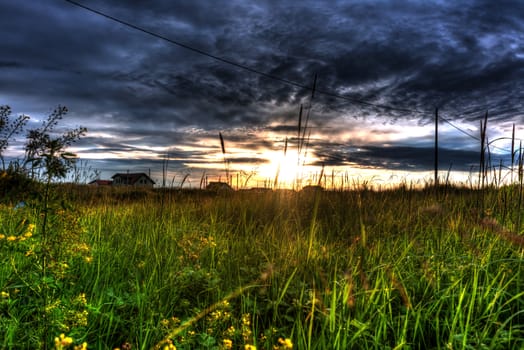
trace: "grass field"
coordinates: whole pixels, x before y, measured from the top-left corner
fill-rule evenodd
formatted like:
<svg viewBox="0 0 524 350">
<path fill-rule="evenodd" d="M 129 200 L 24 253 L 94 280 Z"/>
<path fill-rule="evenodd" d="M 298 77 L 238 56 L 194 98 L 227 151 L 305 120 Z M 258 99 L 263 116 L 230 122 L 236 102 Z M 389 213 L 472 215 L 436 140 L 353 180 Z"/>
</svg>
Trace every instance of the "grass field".
<svg viewBox="0 0 524 350">
<path fill-rule="evenodd" d="M 521 211 L 517 187 L 482 190 L 450 188 L 418 190 L 297 192 L 235 193 L 216 195 L 198 191 L 100 191 L 56 187 L 48 197 L 28 201 L 26 206 L 15 210 L 11 204 L 0 207 L 0 348 L 100 349 L 372 349 L 522 349 L 524 345 L 524 308 L 523 237 L 520 233 Z"/>
</svg>

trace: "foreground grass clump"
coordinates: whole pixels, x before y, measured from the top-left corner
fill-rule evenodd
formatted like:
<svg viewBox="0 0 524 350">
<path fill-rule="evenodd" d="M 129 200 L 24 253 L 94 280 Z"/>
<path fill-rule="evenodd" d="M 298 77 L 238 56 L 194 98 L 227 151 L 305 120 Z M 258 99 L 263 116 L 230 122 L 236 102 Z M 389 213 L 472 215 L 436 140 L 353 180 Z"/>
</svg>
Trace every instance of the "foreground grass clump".
<svg viewBox="0 0 524 350">
<path fill-rule="evenodd" d="M 60 334 L 71 338 L 71 346 L 104 349 L 110 348 L 245 349 L 387 349 L 518 349 L 524 346 L 524 287 L 522 272 L 523 247 L 516 227 L 520 213 L 507 204 L 514 192 L 507 189 L 484 191 L 480 205 L 478 192 L 459 189 L 436 194 L 423 191 L 282 193 L 236 193 L 219 196 L 202 193 L 147 192 L 129 195 L 111 192 L 85 195 L 75 191 L 73 208 L 56 213 L 49 236 L 75 239 L 52 244 L 63 248 L 45 277 L 47 300 L 39 289 L 43 274 L 38 264 L 40 242 L 37 234 L 41 216 L 37 208 L 29 206 L 15 211 L 9 207 L 0 208 L 1 228 L 0 315 L 2 347 L 28 347 L 41 343 L 46 333 L 49 345 Z"/>
</svg>

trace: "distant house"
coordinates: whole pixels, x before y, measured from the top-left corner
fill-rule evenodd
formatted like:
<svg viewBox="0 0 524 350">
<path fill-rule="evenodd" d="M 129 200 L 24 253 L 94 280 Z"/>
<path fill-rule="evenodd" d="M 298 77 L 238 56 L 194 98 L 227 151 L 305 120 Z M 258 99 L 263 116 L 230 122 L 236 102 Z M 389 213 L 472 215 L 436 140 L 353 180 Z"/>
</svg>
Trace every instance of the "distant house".
<svg viewBox="0 0 524 350">
<path fill-rule="evenodd" d="M 148 187 L 152 187 L 155 183 L 147 174 L 143 173 L 117 173 L 112 176 L 112 186 L 133 186 Z"/>
<path fill-rule="evenodd" d="M 302 188 L 301 192 L 308 193 L 324 192 L 324 188 L 322 186 L 316 185 L 309 185 Z"/>
<path fill-rule="evenodd" d="M 264 193 L 270 192 L 274 191 L 270 188 L 260 187 L 254 187 L 246 190 L 247 191 L 257 193 Z"/>
<path fill-rule="evenodd" d="M 111 186 L 112 184 L 112 180 L 103 180 L 97 179 L 88 183 L 89 185 L 98 186 Z"/>
<path fill-rule="evenodd" d="M 206 190 L 208 191 L 217 192 L 231 192 L 235 190 L 228 184 L 224 182 L 209 182 L 210 183 L 206 186 Z"/>
</svg>

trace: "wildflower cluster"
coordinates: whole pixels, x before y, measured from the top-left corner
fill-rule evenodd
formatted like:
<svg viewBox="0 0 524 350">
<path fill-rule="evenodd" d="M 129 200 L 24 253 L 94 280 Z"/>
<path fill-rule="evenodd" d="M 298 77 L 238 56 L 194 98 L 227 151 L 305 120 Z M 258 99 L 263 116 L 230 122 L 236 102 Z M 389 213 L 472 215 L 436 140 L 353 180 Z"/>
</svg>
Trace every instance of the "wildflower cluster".
<svg viewBox="0 0 524 350">
<path fill-rule="evenodd" d="M 196 332 L 190 329 L 187 332 L 178 334 L 172 339 L 167 338 L 163 341 L 163 345 L 162 349 L 171 350 L 176 349 L 176 344 L 193 345 L 195 344 L 195 340 Z M 173 317 L 162 319 L 160 322 L 160 329 L 166 334 L 170 333 L 175 329 L 179 328 L 182 322 L 178 317 L 174 316 Z"/>
<path fill-rule="evenodd" d="M 225 338 L 227 339 L 223 339 L 223 347 L 226 349 L 232 349 L 233 345 L 233 341 L 231 339 Z"/>
<path fill-rule="evenodd" d="M 55 346 L 55 350 L 61 350 L 66 349 L 71 346 L 74 342 L 73 338 L 62 333 L 59 337 L 55 337 L 54 342 Z M 74 346 L 72 350 L 87 350 L 87 342 L 83 342 L 82 344 Z"/>
<path fill-rule="evenodd" d="M 191 238 L 184 239 L 177 242 L 177 243 L 183 254 L 179 256 L 180 262 L 186 264 L 190 263 L 199 267 L 200 261 L 202 257 L 207 251 L 215 249 L 217 245 L 215 238 L 211 236 L 207 237 L 203 236 L 196 240 L 193 238 L 195 234 L 193 233 Z"/>
<path fill-rule="evenodd" d="M 230 305 L 228 301 L 224 300 L 219 304 L 217 308 L 208 315 L 207 318 L 208 323 L 212 325 L 219 324 L 223 324 L 227 322 L 231 319 L 232 316 L 230 312 Z"/>
<path fill-rule="evenodd" d="M 276 345 L 272 348 L 275 350 L 293 349 L 293 345 L 292 341 L 288 338 L 282 339 L 284 338 L 279 338 L 278 341 L 278 345 Z"/>
<path fill-rule="evenodd" d="M 52 333 L 68 333 L 73 336 L 84 334 L 88 325 L 89 309 L 85 293 L 72 293 L 67 289 L 78 280 L 78 269 L 91 258 L 91 249 L 83 240 L 84 231 L 77 215 L 70 210 L 66 210 L 63 205 L 50 204 L 44 212 L 37 203 L 30 202 L 18 208 L 7 207 L 0 210 L 0 263 L 10 267 L 0 285 L 0 304 L 8 310 L 7 315 L 23 314 L 25 317 L 6 317 L 5 324 L 18 332 L 38 338 L 42 337 L 43 327 L 25 327 L 26 322 L 34 325 L 34 317 L 45 317 L 45 329 Z M 64 336 L 56 338 L 55 347 L 63 349 L 69 346 L 71 337 Z M 15 290 L 11 285 L 21 286 Z M 81 345 L 74 348 L 82 349 Z"/>
<path fill-rule="evenodd" d="M 218 339 L 223 338 L 221 348 L 230 349 L 233 347 L 233 339 L 237 333 L 232 325 L 227 328 L 228 326 L 233 320 L 232 310 L 229 301 L 224 300 L 214 305 L 215 306 L 212 311 L 207 314 L 205 319 L 206 329 L 204 336 L 215 341 Z"/>
<path fill-rule="evenodd" d="M 73 343 L 73 339 L 70 337 L 64 335 L 66 334 L 62 333 L 59 337 L 55 337 L 54 341 L 56 350 L 61 350 L 66 348 L 72 344 Z"/>
<path fill-rule="evenodd" d="M 80 222 L 80 215 L 72 210 L 65 210 L 60 207 L 50 219 L 48 230 L 53 230 L 53 236 L 51 237 L 49 250 L 54 261 L 72 261 L 78 262 L 82 261 L 87 262 L 92 262 L 91 250 L 90 246 L 82 239 L 85 235 L 85 231 Z"/>
<path fill-rule="evenodd" d="M 70 307 L 66 314 L 66 320 L 70 323 L 71 327 L 86 327 L 88 323 L 88 316 L 89 314 L 87 310 L 87 300 L 84 292 L 79 294 L 79 295 L 72 299 Z"/>
<path fill-rule="evenodd" d="M 242 337 L 245 343 L 250 343 L 248 342 L 252 341 L 253 336 L 251 328 L 251 315 L 248 313 L 242 315 L 242 324 L 241 322 L 242 330 Z"/>
<path fill-rule="evenodd" d="M 207 318 L 211 325 L 216 329 L 222 329 L 221 334 L 215 333 L 218 337 L 223 337 L 222 344 L 225 349 L 229 349 L 233 348 L 233 340 L 241 338 L 245 346 L 253 346 L 248 344 L 253 343 L 253 335 L 251 327 L 251 315 L 248 313 L 242 314 L 240 321 L 239 330 L 232 324 L 234 319 L 231 312 L 231 307 L 228 301 L 225 300 L 220 303 L 218 308 L 209 314 L 208 318 Z M 228 324 L 230 325 L 226 328 L 224 327 Z M 236 322 L 238 326 L 238 321 Z M 211 331 L 212 329 L 207 330 Z"/>
<path fill-rule="evenodd" d="M 160 321 L 160 325 L 163 331 L 167 333 L 172 329 L 173 329 L 179 326 L 181 322 L 180 319 L 174 316 L 168 319 L 163 319 Z"/>
<path fill-rule="evenodd" d="M 277 329 L 273 327 L 265 330 L 259 335 L 258 343 L 263 345 L 264 348 L 270 348 L 274 350 L 288 350 L 293 349 L 293 343 L 291 339 L 286 337 L 281 336 L 282 333 Z"/>
<path fill-rule="evenodd" d="M 174 350 L 178 349 L 176 347 L 171 340 L 168 340 L 168 342 L 163 348 L 163 350 Z"/>
<path fill-rule="evenodd" d="M 24 242 L 32 238 L 35 232 L 36 225 L 32 223 L 29 223 L 27 219 L 22 219 L 18 225 L 14 233 L 0 233 L 0 241 L 4 241 L 4 242 L 12 244 L 18 242 Z"/>
<path fill-rule="evenodd" d="M 87 302 L 85 298 L 85 294 L 81 293 L 81 294 L 70 299 L 63 297 L 60 299 L 55 299 L 49 302 L 45 309 L 47 317 L 50 321 L 50 325 L 57 329 L 64 331 L 75 331 L 75 333 L 82 333 L 88 325 L 88 319 L 89 315 Z"/>
<path fill-rule="evenodd" d="M 214 348 L 223 350 L 234 349 L 238 349 L 257 350 L 257 340 L 254 338 L 252 328 L 252 317 L 250 313 L 244 313 L 239 317 L 235 317 L 231 306 L 228 300 L 224 300 L 213 305 L 212 309 L 204 318 L 206 327 L 205 332 L 198 333 L 191 328 L 182 332 L 174 337 L 170 336 L 161 343 L 162 349 L 167 350 L 175 349 L 179 345 L 184 348 L 190 346 L 215 346 Z M 276 335 L 279 333 L 277 329 L 273 328 L 269 331 L 266 330 L 259 340 L 259 344 L 264 348 L 270 348 L 274 350 L 288 350 L 293 349 L 293 344 L 290 338 L 279 337 L 277 342 Z M 170 334 L 173 330 L 185 328 L 181 321 L 176 317 L 173 317 L 160 320 L 160 326 L 166 334 Z M 265 335 L 270 332 L 270 337 Z"/>
</svg>

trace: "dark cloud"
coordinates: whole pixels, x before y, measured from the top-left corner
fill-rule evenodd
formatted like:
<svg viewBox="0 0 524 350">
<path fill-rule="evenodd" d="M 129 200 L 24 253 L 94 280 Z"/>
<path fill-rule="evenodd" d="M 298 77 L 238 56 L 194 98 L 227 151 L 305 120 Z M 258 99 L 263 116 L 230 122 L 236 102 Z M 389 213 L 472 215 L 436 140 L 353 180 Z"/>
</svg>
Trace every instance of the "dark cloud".
<svg viewBox="0 0 524 350">
<path fill-rule="evenodd" d="M 333 151 L 325 154 L 321 154 L 322 159 L 314 165 L 336 166 L 357 164 L 362 167 L 392 169 L 397 170 L 428 171 L 434 169 L 434 149 L 421 147 L 393 146 L 384 147 L 370 146 L 364 146 L 357 149 L 353 149 Z M 473 169 L 478 169 L 479 159 L 479 153 L 474 151 L 447 149 L 439 149 L 439 170 L 446 170 L 450 168 L 461 171 L 469 171 Z"/>
<path fill-rule="evenodd" d="M 361 145 L 359 152 L 348 152 L 343 134 L 355 131 L 360 120 L 370 134 L 378 135 L 389 125 L 410 123 L 431 128 L 434 108 L 438 106 L 442 116 L 478 134 L 479 121 L 488 110 L 495 137 L 510 133 L 511 124 L 524 122 L 524 40 L 523 1 L 341 1 L 323 2 L 308 0 L 299 2 L 222 0 L 211 3 L 202 0 L 178 2 L 159 0 L 144 2 L 108 2 L 96 0 L 84 4 L 173 40 L 258 71 L 306 86 L 312 86 L 314 74 L 318 77 L 310 124 L 316 136 L 311 145 L 326 164 L 339 165 L 349 164 L 394 169 L 429 169 L 432 165 L 425 156 L 431 145 L 431 136 L 406 135 L 404 144 L 385 148 L 389 134 L 385 134 L 384 145 L 373 142 Z M 147 151 L 154 155 L 152 167 L 169 149 L 182 167 L 189 162 L 204 164 L 208 153 L 219 150 L 218 131 L 223 133 L 230 148 L 239 147 L 255 152 L 253 157 L 230 155 L 232 163 L 260 163 L 260 151 L 280 148 L 286 136 L 291 144 L 296 142 L 298 109 L 310 103 L 311 91 L 218 61 L 94 14 L 65 1 L 16 2 L 0 0 L 0 29 L 2 33 L 2 49 L 0 53 L 0 104 L 10 104 L 16 114 L 27 113 L 40 120 L 57 104 L 68 105 L 71 125 L 85 124 L 92 135 L 79 144 L 92 153 Z M 473 140 L 451 128 L 443 129 L 443 166 L 450 163 L 464 169 L 469 167 Z"/>
</svg>

